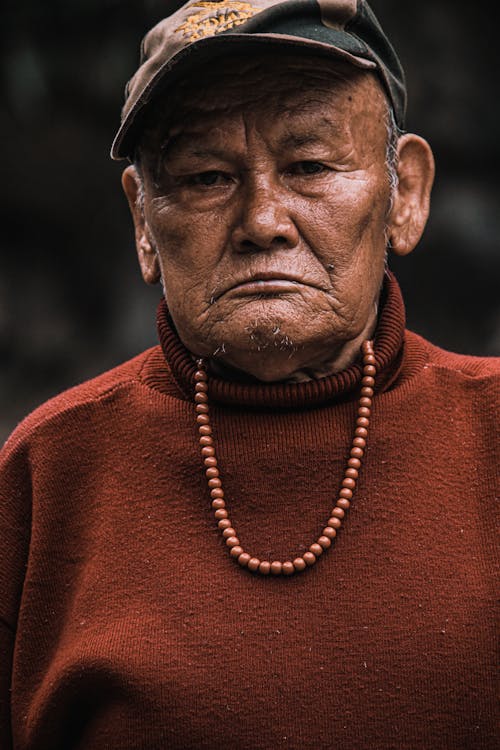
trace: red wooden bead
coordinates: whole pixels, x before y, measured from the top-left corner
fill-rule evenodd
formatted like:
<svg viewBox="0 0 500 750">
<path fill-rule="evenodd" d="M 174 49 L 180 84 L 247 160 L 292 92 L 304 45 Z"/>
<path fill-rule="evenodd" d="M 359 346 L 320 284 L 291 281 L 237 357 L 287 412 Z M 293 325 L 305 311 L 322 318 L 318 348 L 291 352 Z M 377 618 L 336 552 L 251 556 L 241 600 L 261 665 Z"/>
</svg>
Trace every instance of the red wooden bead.
<svg viewBox="0 0 500 750">
<path fill-rule="evenodd" d="M 217 498 L 212 501 L 211 506 L 214 510 L 222 509 L 225 508 L 225 501 L 221 498 Z"/>
<path fill-rule="evenodd" d="M 271 565 L 270 562 L 266 561 L 262 561 L 259 566 L 259 572 L 264 575 L 268 575 L 269 574 L 271 569 Z"/>
<path fill-rule="evenodd" d="M 204 435 L 200 437 L 199 442 L 202 447 L 206 447 L 214 445 L 213 444 L 213 438 L 208 435 Z"/>
<path fill-rule="evenodd" d="M 210 494 L 213 499 L 219 498 L 223 498 L 224 496 L 224 491 L 219 487 L 217 487 L 210 490 Z"/>
<path fill-rule="evenodd" d="M 194 376 L 195 380 L 199 382 L 200 381 L 206 381 L 208 377 L 206 372 L 203 370 L 199 369 L 195 372 Z"/>
<path fill-rule="evenodd" d="M 371 408 L 372 406 L 372 399 L 367 397 L 363 397 L 359 399 L 359 405 L 365 407 Z"/>
<path fill-rule="evenodd" d="M 326 537 L 330 539 L 334 539 L 336 535 L 336 529 L 329 526 L 328 526 L 324 528 L 322 533 L 324 537 Z"/>
<path fill-rule="evenodd" d="M 225 518 L 221 518 L 218 522 L 218 525 L 219 529 L 223 530 L 227 528 L 231 527 L 231 522 L 228 517 L 223 517 Z"/>
<path fill-rule="evenodd" d="M 368 418 L 364 417 L 358 417 L 356 421 L 357 428 L 358 427 L 365 428 L 369 428 L 368 427 L 370 423 Z"/>
<path fill-rule="evenodd" d="M 197 381 L 195 385 L 195 393 L 206 393 L 208 390 L 208 385 L 206 381 Z"/>
<path fill-rule="evenodd" d="M 222 536 L 226 539 L 230 537 L 236 536 L 236 534 L 235 530 L 232 526 L 225 529 L 224 530 Z"/>
<path fill-rule="evenodd" d="M 345 476 L 354 479 L 354 480 L 358 478 L 359 474 L 358 470 L 353 468 L 347 468 L 345 472 Z"/>
<path fill-rule="evenodd" d="M 212 433 L 212 429 L 210 425 L 206 423 L 202 423 L 199 427 L 199 434 L 202 436 L 210 436 Z M 197 421 L 199 422 L 198 418 Z"/>
<path fill-rule="evenodd" d="M 339 496 L 347 499 L 351 499 L 353 495 L 353 493 L 351 489 L 347 487 L 342 487 L 339 493 Z"/>
<path fill-rule="evenodd" d="M 342 483 L 342 487 L 348 489 L 352 490 L 356 487 L 356 483 L 354 479 L 347 477 L 343 479 Z"/>
<path fill-rule="evenodd" d="M 294 564 L 290 561 L 284 561 L 282 565 L 282 573 L 287 576 L 292 575 L 295 571 Z"/>
<path fill-rule="evenodd" d="M 306 565 L 311 566 L 315 564 L 317 560 L 317 558 L 315 554 L 310 551 L 308 551 L 303 554 L 303 558 L 306 564 Z"/>
<path fill-rule="evenodd" d="M 324 549 L 328 549 L 331 545 L 331 539 L 329 536 L 323 535 L 318 538 L 317 543 Z"/>
<path fill-rule="evenodd" d="M 327 523 L 327 526 L 332 528 L 335 529 L 339 529 L 341 526 L 341 520 L 332 514 Z"/>
<path fill-rule="evenodd" d="M 260 561 L 257 557 L 253 557 L 248 561 L 247 568 L 253 572 L 257 571 L 260 565 Z"/>
<path fill-rule="evenodd" d="M 213 456 L 208 456 L 203 459 L 203 461 L 205 466 L 208 467 L 216 467 L 217 465 L 217 459 Z"/>
<path fill-rule="evenodd" d="M 361 383 L 362 387 L 368 387 L 373 388 L 375 384 L 375 379 L 371 376 L 366 375 L 362 377 Z"/>
<path fill-rule="evenodd" d="M 201 451 L 201 455 L 204 457 L 210 457 L 215 455 L 215 449 L 211 446 L 204 446 Z"/>
<path fill-rule="evenodd" d="M 231 548 L 236 547 L 240 545 L 240 543 L 239 539 L 235 536 L 230 536 L 226 538 L 226 545 Z"/>
<path fill-rule="evenodd" d="M 361 396 L 364 397 L 372 398 L 374 394 L 374 391 L 372 387 L 362 387 L 360 393 Z"/>
<path fill-rule="evenodd" d="M 324 551 L 322 546 L 316 542 L 317 543 L 313 543 L 309 548 L 309 551 L 313 553 L 316 557 L 319 557 L 323 552 Z"/>
<path fill-rule="evenodd" d="M 345 510 L 349 509 L 351 503 L 348 499 L 341 497 L 336 501 L 336 506 Z"/>
<path fill-rule="evenodd" d="M 221 488 L 221 480 L 216 476 L 215 476 L 208 480 L 208 487 L 211 489 L 217 488 Z"/>
<path fill-rule="evenodd" d="M 226 519 L 228 516 L 227 510 L 223 509 L 219 509 L 217 510 L 216 510 L 214 515 L 217 520 L 224 519 Z"/>
<path fill-rule="evenodd" d="M 370 353 L 365 355 L 363 361 L 364 365 L 376 365 L 376 359 L 374 355 L 375 354 Z"/>
<path fill-rule="evenodd" d="M 332 517 L 336 517 L 339 519 L 343 519 L 345 515 L 345 513 L 343 509 L 339 507 L 335 507 L 332 511 Z"/>
<path fill-rule="evenodd" d="M 194 399 L 196 404 L 207 404 L 208 402 L 208 397 L 206 393 L 200 392 L 196 392 L 195 395 Z"/>
<path fill-rule="evenodd" d="M 295 570 L 299 572 L 303 571 L 306 567 L 306 563 L 303 557 L 298 557 L 293 560 L 293 566 Z"/>
<path fill-rule="evenodd" d="M 196 420 L 198 424 L 204 425 L 208 425 L 209 423 L 209 418 L 208 414 L 204 414 L 198 413 L 196 417 Z"/>
<path fill-rule="evenodd" d="M 214 466 L 211 467 L 206 469 L 206 475 L 208 479 L 218 478 L 219 477 L 219 473 L 218 469 Z M 207 460 L 209 459 L 204 459 Z"/>
<path fill-rule="evenodd" d="M 203 414 L 208 415 L 209 411 L 209 408 L 207 404 L 203 403 L 197 403 L 195 407 L 196 412 L 199 416 Z"/>
<path fill-rule="evenodd" d="M 359 407 L 358 410 L 358 416 L 361 417 L 369 418 L 371 416 L 371 412 L 370 408 L 366 407 Z"/>
<path fill-rule="evenodd" d="M 363 449 L 366 447 L 366 441 L 364 438 L 360 437 L 355 437 L 352 442 L 353 447 L 357 447 Z"/>
<path fill-rule="evenodd" d="M 271 564 L 271 574 L 276 575 L 280 575 L 282 572 L 282 562 L 278 561 L 273 561 Z"/>
<path fill-rule="evenodd" d="M 357 458 L 355 458 L 351 457 L 348 461 L 348 466 L 353 468 L 356 469 L 360 469 L 361 465 L 361 461 Z"/>
<path fill-rule="evenodd" d="M 230 550 L 230 554 L 233 558 L 237 559 L 244 551 L 242 547 L 238 545 L 234 545 Z"/>
<path fill-rule="evenodd" d="M 357 447 L 352 447 L 350 453 L 351 457 L 357 458 L 359 459 L 363 458 L 364 452 L 361 448 Z"/>
<path fill-rule="evenodd" d="M 370 364 L 363 367 L 363 374 L 365 377 L 368 376 L 374 377 L 376 374 L 376 367 L 373 365 L 371 365 Z"/>
<path fill-rule="evenodd" d="M 366 439 L 368 435 L 368 432 L 366 428 L 362 427 L 357 427 L 355 431 L 355 435 L 356 437 L 360 437 Z"/>
<path fill-rule="evenodd" d="M 251 556 L 247 553 L 243 552 L 238 556 L 238 560 L 237 560 L 240 566 L 245 567 L 247 566 L 251 558 Z"/>
</svg>

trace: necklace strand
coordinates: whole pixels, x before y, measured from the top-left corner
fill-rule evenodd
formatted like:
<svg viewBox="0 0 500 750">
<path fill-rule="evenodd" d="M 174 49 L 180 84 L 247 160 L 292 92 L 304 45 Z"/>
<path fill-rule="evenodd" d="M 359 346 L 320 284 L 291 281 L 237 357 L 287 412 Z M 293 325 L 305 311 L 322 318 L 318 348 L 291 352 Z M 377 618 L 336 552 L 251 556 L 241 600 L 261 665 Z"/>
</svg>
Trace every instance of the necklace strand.
<svg viewBox="0 0 500 750">
<path fill-rule="evenodd" d="M 375 382 L 376 363 L 372 341 L 365 341 L 362 346 L 363 368 L 355 431 L 344 475 L 335 505 L 321 534 L 305 553 L 285 562 L 261 560 L 245 551 L 229 518 L 217 461 L 209 416 L 208 391 L 208 376 L 203 358 L 197 361 L 198 368 L 194 375 L 195 387 L 195 409 L 200 439 L 201 453 L 215 518 L 231 557 L 243 568 L 265 575 L 282 575 L 289 576 L 315 564 L 321 555 L 330 547 L 340 528 L 351 503 L 358 478 L 367 441 Z"/>
</svg>

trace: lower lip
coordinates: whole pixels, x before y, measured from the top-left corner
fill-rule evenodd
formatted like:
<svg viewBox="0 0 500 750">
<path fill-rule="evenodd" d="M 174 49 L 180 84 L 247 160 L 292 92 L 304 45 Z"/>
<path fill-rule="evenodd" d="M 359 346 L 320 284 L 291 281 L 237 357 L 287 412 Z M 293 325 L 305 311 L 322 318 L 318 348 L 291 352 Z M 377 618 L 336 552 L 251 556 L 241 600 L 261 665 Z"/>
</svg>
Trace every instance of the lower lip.
<svg viewBox="0 0 500 750">
<path fill-rule="evenodd" d="M 253 281 L 238 285 L 227 291 L 235 294 L 244 295 L 282 294 L 287 293 L 296 293 L 301 285 L 297 282 L 285 279 L 272 279 L 266 280 Z"/>
</svg>

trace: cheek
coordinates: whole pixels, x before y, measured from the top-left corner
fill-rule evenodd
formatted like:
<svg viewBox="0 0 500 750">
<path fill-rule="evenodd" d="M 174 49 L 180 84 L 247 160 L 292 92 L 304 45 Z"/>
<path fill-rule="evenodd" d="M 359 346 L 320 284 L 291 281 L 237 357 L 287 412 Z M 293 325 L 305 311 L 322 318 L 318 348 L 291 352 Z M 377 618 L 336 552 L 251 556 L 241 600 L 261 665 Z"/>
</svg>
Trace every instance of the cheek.
<svg viewBox="0 0 500 750">
<path fill-rule="evenodd" d="M 219 215 L 214 214 L 210 216 L 165 208 L 151 217 L 150 225 L 159 258 L 166 301 L 178 332 L 185 345 L 190 349 L 200 354 L 206 354 L 203 343 L 207 336 L 211 313 L 211 299 L 215 285 L 214 280 L 221 256 L 227 241 L 227 222 L 223 221 Z"/>
<path fill-rule="evenodd" d="M 389 189 L 386 181 L 345 178 L 336 182 L 323 200 L 310 202 L 308 225 L 303 227 L 303 236 L 318 255 L 325 266 L 332 265 L 334 274 L 346 272 L 354 267 L 362 260 L 385 253 L 385 230 L 387 213 L 389 206 Z"/>
<path fill-rule="evenodd" d="M 188 262 L 189 256 L 185 251 L 198 244 L 202 233 L 199 223 L 192 215 L 182 215 L 177 211 L 166 208 L 153 214 L 148 220 L 157 250 L 165 260 L 170 259 L 176 262 L 185 258 Z"/>
<path fill-rule="evenodd" d="M 197 282 L 208 283 L 212 270 L 217 264 L 225 244 L 225 225 L 218 216 L 210 216 L 171 209 L 164 209 L 153 216 L 149 222 L 165 280 L 173 275 L 182 286 L 192 286 Z"/>
</svg>

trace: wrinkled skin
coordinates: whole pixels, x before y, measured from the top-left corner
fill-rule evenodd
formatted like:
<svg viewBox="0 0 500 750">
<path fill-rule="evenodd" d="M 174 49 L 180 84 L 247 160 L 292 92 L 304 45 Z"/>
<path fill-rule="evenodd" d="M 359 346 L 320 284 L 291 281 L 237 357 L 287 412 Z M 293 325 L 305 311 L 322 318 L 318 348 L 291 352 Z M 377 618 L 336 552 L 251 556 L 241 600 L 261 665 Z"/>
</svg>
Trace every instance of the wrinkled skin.
<svg viewBox="0 0 500 750">
<path fill-rule="evenodd" d="M 198 86 L 196 94 L 184 93 L 176 107 L 178 118 L 158 124 L 149 137 L 143 165 L 144 201 L 139 200 L 140 178 L 133 166 L 126 169 L 123 181 L 135 222 L 138 253 L 144 279 L 151 284 L 162 278 L 167 302 L 180 338 L 192 354 L 215 358 L 219 364 L 267 381 L 316 377 L 347 367 L 357 356 L 362 341 L 373 334 L 388 242 L 402 255 L 415 247 L 426 222 L 433 171 L 432 155 L 426 142 L 416 136 L 404 135 L 399 142 L 399 188 L 392 197 L 386 162 L 386 100 L 377 79 L 369 73 L 341 69 L 341 75 L 332 75 L 332 63 L 313 58 L 297 61 L 283 56 L 281 66 L 240 66 L 240 75 L 212 76 L 217 83 Z"/>
</svg>

